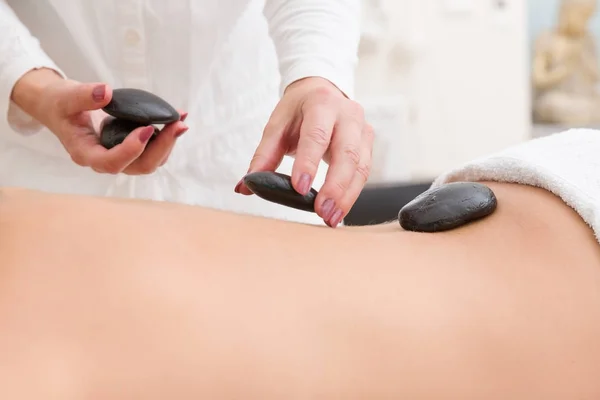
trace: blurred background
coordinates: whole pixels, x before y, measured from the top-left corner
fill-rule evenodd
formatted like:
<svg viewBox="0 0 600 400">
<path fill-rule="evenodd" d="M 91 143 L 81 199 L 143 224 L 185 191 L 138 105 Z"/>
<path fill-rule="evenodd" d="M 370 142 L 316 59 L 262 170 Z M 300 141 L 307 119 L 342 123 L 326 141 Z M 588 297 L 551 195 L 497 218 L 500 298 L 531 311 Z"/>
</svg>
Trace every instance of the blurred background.
<svg viewBox="0 0 600 400">
<path fill-rule="evenodd" d="M 600 16 L 595 13 L 596 0 L 364 0 L 363 29 L 360 47 L 357 77 L 357 98 L 364 105 L 368 119 L 376 129 L 373 170 L 369 185 L 348 218 L 347 223 L 376 223 L 395 217 L 400 203 L 410 200 L 428 187 L 434 177 L 448 169 L 475 158 L 533 138 L 561 131 L 572 126 L 595 126 L 596 112 L 600 121 L 600 100 L 596 100 L 597 93 L 588 93 L 596 81 L 575 76 L 579 86 L 571 84 L 565 91 L 565 81 L 540 89 L 533 83 L 548 71 L 534 71 L 535 59 L 542 66 L 549 58 L 548 68 L 575 63 L 582 57 L 589 55 L 595 59 L 598 42 L 594 40 L 600 33 Z M 564 49 L 561 34 L 548 34 L 558 31 L 560 17 L 590 34 L 594 49 L 587 51 L 576 47 Z M 572 115 L 574 109 L 589 111 L 578 119 L 561 118 L 562 114 Z M 386 197 L 395 199 L 388 209 L 380 206 Z M 539 109 L 543 118 L 534 118 L 534 109 Z M 564 10 L 565 1 L 569 4 L 569 10 Z"/>
</svg>

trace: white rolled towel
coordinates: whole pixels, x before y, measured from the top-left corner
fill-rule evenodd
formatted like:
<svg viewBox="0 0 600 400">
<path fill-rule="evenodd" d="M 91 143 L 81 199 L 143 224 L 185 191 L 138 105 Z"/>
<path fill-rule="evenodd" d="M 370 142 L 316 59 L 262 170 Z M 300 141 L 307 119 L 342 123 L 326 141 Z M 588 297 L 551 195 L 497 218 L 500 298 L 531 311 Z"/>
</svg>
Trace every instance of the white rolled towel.
<svg viewBox="0 0 600 400">
<path fill-rule="evenodd" d="M 543 188 L 555 194 L 576 211 L 593 230 L 600 243 L 600 131 L 589 129 L 572 129 L 564 132 L 526 142 L 469 162 L 438 177 L 431 186 L 436 187 L 446 183 L 460 181 L 490 181 L 516 183 Z"/>
</svg>

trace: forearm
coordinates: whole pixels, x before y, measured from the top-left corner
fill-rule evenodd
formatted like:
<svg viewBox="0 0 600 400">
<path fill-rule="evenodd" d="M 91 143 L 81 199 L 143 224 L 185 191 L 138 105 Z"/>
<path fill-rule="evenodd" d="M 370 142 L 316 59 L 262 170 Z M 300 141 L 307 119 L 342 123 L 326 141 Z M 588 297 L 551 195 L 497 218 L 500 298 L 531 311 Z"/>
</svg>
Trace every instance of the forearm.
<svg viewBox="0 0 600 400">
<path fill-rule="evenodd" d="M 306 77 L 316 76 L 324 78 L 330 81 L 349 97 L 353 96 L 354 77 L 360 33 L 360 0 L 339 0 L 333 1 L 311 0 L 266 0 L 264 12 L 269 23 L 270 31 L 277 51 L 282 79 L 281 92 L 293 82 Z"/>
<path fill-rule="evenodd" d="M 31 71 L 47 68 L 55 71 L 59 75 L 65 76 L 43 50 L 38 40 L 30 32 L 4 0 L 0 0 L 0 118 L 6 118 L 12 128 L 16 131 L 23 134 L 33 133 L 40 130 L 42 126 L 31 112 L 35 112 L 35 95 L 39 92 L 39 88 L 49 76 L 44 72 L 25 77 Z M 18 89 L 15 84 L 25 78 Z"/>
</svg>

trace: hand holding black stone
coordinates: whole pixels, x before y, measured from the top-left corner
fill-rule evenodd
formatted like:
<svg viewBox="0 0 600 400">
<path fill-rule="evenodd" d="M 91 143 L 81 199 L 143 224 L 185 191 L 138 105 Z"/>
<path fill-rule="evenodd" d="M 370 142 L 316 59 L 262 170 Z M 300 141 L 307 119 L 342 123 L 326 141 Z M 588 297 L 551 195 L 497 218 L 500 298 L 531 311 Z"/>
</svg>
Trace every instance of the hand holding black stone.
<svg viewBox="0 0 600 400">
<path fill-rule="evenodd" d="M 246 186 L 251 191 L 259 197 L 265 200 L 300 210 L 311 212 L 315 211 L 314 205 L 318 192 L 312 188 L 307 195 L 301 195 L 293 188 L 290 176 L 274 172 L 255 172 L 246 175 L 243 179 Z"/>
<path fill-rule="evenodd" d="M 426 191 L 404 206 L 400 211 L 398 216 L 400 224 L 405 230 L 419 232 L 439 232 L 454 229 L 489 215 L 495 211 L 497 204 L 496 198 L 492 190 L 483 184 L 470 182 L 457 182 L 448 184 Z"/>
<path fill-rule="evenodd" d="M 119 144 L 134 130 L 140 127 L 155 124 L 166 124 L 174 122 L 180 119 L 179 113 L 168 103 L 159 97 L 151 93 L 139 89 L 125 88 L 113 90 L 111 102 L 102 109 L 114 118 L 106 122 L 103 127 L 100 137 L 100 142 L 105 148 L 109 149 Z M 158 131 L 155 127 L 155 136 Z"/>
<path fill-rule="evenodd" d="M 104 123 L 102 129 L 102 133 L 100 137 L 100 142 L 105 148 L 109 149 L 123 142 L 128 135 L 134 130 L 144 125 L 135 122 L 109 117 Z M 155 138 L 159 131 L 155 126 L 155 134 L 151 137 L 150 141 Z"/>
</svg>

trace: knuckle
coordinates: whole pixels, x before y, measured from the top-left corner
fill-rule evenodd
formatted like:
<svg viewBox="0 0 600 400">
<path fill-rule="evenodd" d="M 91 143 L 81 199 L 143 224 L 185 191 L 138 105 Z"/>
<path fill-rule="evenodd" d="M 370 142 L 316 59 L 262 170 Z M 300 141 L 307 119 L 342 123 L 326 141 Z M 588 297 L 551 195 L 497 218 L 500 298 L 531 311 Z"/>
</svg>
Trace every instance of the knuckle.
<svg viewBox="0 0 600 400">
<path fill-rule="evenodd" d="M 339 180 L 336 180 L 332 182 L 331 190 L 334 194 L 334 197 L 338 198 L 342 198 L 347 191 L 349 187 L 349 182 L 347 182 Z"/>
<path fill-rule="evenodd" d="M 308 172 L 313 171 L 317 171 L 319 167 L 320 163 L 320 161 L 322 160 L 311 157 L 304 156 L 301 160 L 296 159 L 298 160 L 295 162 L 299 163 L 300 169 L 300 170 Z"/>
<path fill-rule="evenodd" d="M 333 92 L 331 88 L 324 86 L 320 86 L 314 89 L 314 97 L 322 102 L 327 102 L 331 100 L 333 96 Z"/>
<path fill-rule="evenodd" d="M 360 151 L 357 147 L 353 146 L 345 146 L 343 150 L 343 155 L 345 159 L 349 161 L 354 165 L 359 165 L 361 158 Z"/>
<path fill-rule="evenodd" d="M 368 163 L 362 163 L 358 165 L 357 172 L 364 180 L 365 181 L 367 181 L 370 175 L 371 169 L 371 165 Z"/>
<path fill-rule="evenodd" d="M 364 120 L 364 110 L 362 106 L 358 103 L 351 100 L 345 108 L 345 111 L 346 115 L 352 119 L 357 122 L 361 122 L 361 124 Z"/>
<path fill-rule="evenodd" d="M 307 131 L 307 137 L 313 142 L 318 145 L 322 147 L 327 147 L 329 144 L 329 135 L 326 129 L 321 126 L 316 125 Z"/>
<path fill-rule="evenodd" d="M 309 109 L 313 109 L 332 104 L 336 98 L 334 93 L 331 88 L 321 86 L 313 89 L 306 101 L 303 105 L 303 111 L 305 112 Z"/>
</svg>

